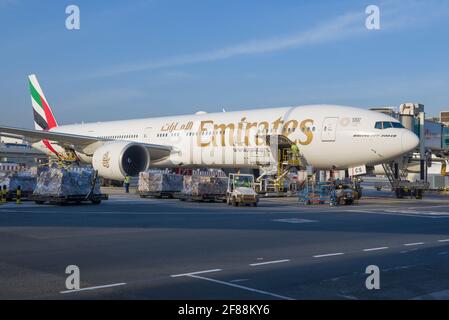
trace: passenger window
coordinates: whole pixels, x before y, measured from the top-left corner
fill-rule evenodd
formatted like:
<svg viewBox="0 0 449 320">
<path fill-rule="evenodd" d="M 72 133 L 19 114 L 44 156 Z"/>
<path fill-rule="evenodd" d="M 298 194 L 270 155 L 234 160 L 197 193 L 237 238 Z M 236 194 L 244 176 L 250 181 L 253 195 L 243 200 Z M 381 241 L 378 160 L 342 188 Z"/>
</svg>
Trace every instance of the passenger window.
<svg viewBox="0 0 449 320">
<path fill-rule="evenodd" d="M 375 128 L 378 129 L 383 129 L 382 122 L 376 122 L 375 124 Z"/>
<path fill-rule="evenodd" d="M 392 123 L 390 122 L 384 122 L 383 125 L 384 130 L 385 129 L 390 128 L 392 128 Z"/>
</svg>

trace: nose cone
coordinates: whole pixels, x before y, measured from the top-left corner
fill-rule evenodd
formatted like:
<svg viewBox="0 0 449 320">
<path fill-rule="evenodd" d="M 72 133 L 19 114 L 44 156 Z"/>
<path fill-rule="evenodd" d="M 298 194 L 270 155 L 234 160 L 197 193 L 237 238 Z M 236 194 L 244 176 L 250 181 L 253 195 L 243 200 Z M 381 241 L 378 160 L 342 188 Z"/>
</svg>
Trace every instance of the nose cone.
<svg viewBox="0 0 449 320">
<path fill-rule="evenodd" d="M 416 134 L 415 134 L 411 131 L 407 131 L 402 134 L 402 149 L 403 153 L 407 153 L 414 150 L 419 144 L 419 139 Z"/>
</svg>

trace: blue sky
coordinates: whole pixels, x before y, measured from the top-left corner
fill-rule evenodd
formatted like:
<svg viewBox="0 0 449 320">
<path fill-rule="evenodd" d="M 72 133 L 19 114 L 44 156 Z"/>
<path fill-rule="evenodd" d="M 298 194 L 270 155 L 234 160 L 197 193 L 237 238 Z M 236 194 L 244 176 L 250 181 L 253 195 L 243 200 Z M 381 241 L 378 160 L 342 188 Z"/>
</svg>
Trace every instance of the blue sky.
<svg viewBox="0 0 449 320">
<path fill-rule="evenodd" d="M 211 112 L 218 111 L 322 103 L 340 104 L 360 107 L 397 106 L 404 101 L 425 103 L 428 114 L 437 114 L 441 110 L 449 110 L 449 0 L 334 1 L 194 0 L 174 1 L 170 0 L 102 1 L 0 0 L 0 95 L 0 124 L 33 128 L 31 104 L 26 79 L 27 74 L 36 73 L 52 108 L 60 124 L 193 113 L 200 110 Z M 365 28 L 365 8 L 370 4 L 379 5 L 381 12 L 381 30 L 371 32 Z M 70 31 L 65 28 L 65 7 L 71 4 L 79 5 L 81 13 L 81 29 Z"/>
</svg>

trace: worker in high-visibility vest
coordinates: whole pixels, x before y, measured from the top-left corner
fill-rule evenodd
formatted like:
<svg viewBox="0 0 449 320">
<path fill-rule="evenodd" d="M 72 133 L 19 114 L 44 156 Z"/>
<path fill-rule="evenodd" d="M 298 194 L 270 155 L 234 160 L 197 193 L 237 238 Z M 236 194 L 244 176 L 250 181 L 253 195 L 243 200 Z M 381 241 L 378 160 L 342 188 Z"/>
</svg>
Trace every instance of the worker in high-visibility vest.
<svg viewBox="0 0 449 320">
<path fill-rule="evenodd" d="M 291 150 L 292 154 L 297 155 L 299 152 L 299 148 L 294 142 L 291 146 Z"/>
<path fill-rule="evenodd" d="M 124 180 L 125 192 L 128 193 L 129 193 L 130 181 L 130 177 L 128 176 L 126 176 Z"/>
<path fill-rule="evenodd" d="M 297 144 L 293 143 L 290 148 L 291 154 L 291 159 L 293 160 L 297 160 L 299 157 L 299 146 L 298 148 Z"/>
<path fill-rule="evenodd" d="M 18 186 L 16 190 L 16 204 L 21 204 L 21 197 L 22 193 L 21 190 L 21 186 Z"/>
<path fill-rule="evenodd" d="M 6 184 L 5 186 L 4 184 L 1 191 L 2 195 L 2 203 L 6 203 L 7 202 L 7 198 L 8 192 Z"/>
</svg>

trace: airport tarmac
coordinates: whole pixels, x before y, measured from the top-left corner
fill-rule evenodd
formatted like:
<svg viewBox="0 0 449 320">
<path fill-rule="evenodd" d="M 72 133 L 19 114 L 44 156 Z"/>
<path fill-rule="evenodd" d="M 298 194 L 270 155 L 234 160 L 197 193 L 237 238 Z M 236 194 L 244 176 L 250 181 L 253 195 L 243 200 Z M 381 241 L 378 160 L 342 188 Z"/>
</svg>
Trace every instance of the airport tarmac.
<svg viewBox="0 0 449 320">
<path fill-rule="evenodd" d="M 31 203 L 0 205 L 0 299 L 301 299 L 449 299 L 449 195 L 429 195 L 423 200 L 393 199 L 391 193 L 370 191 L 358 205 L 333 207 L 325 205 L 304 207 L 298 204 L 296 198 L 262 199 L 258 207 L 230 207 L 222 203 L 195 203 L 161 199 L 141 199 L 134 194 L 126 195 L 120 190 L 110 190 L 110 200 L 99 205 L 63 206 L 41 206 Z M 81 290 L 67 291 L 65 270 L 68 265 L 76 265 L 80 268 Z M 367 290 L 365 268 L 374 264 L 380 268 L 380 290 Z"/>
</svg>

